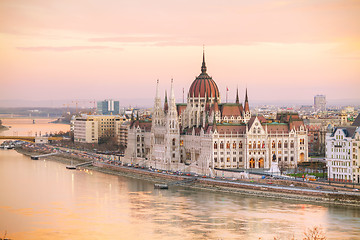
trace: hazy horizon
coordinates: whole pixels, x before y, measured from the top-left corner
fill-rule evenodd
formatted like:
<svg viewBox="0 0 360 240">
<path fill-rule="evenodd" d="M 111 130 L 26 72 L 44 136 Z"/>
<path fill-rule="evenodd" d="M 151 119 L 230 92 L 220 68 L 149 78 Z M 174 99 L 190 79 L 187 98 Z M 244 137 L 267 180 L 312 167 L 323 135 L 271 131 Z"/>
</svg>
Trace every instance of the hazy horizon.
<svg viewBox="0 0 360 240">
<path fill-rule="evenodd" d="M 170 89 L 170 82 L 173 77 L 175 94 L 178 101 L 182 101 L 183 89 L 186 96 L 191 83 L 200 73 L 204 45 L 208 73 L 219 86 L 222 102 L 226 102 L 226 89 L 228 88 L 229 101 L 235 98 L 236 88 L 239 88 L 240 101 L 244 100 L 245 88 L 248 88 L 250 104 L 297 103 L 312 104 L 314 95 L 325 94 L 330 104 L 334 100 L 355 104 L 360 101 L 360 2 L 355 0 L 307 1 L 286 1 L 274 0 L 217 2 L 203 0 L 192 2 L 158 0 L 150 2 L 146 1 L 84 0 L 69 2 L 50 0 L 15 0 L 0 2 L 0 9 L 3 14 L 0 29 L 0 48 L 2 52 L 0 60 L 0 105 L 39 102 L 73 101 L 77 99 L 117 99 L 125 102 L 131 99 L 138 99 L 133 104 L 152 104 L 155 92 L 156 80 L 160 79 L 160 93 Z"/>
<path fill-rule="evenodd" d="M 65 99 L 61 100 L 0 100 L 0 108 L 22 108 L 20 107 L 29 108 L 47 108 L 45 107 L 54 108 L 76 108 L 76 100 Z M 273 100 L 274 101 L 265 101 L 253 100 L 249 99 L 250 108 L 262 106 L 266 105 L 270 105 L 282 107 L 303 106 L 313 105 L 313 98 L 307 101 L 295 100 L 290 100 L 286 102 Z M 121 107 L 132 107 L 151 108 L 154 103 L 154 98 L 136 98 L 131 99 L 112 99 L 118 101 Z M 327 106 L 352 106 L 359 107 L 360 103 L 357 99 L 327 99 Z M 94 108 L 93 99 L 83 99 L 78 101 L 78 108 Z M 230 98 L 229 96 L 228 103 L 235 102 L 235 98 Z M 182 99 L 176 98 L 176 103 L 183 103 Z M 106 99 L 95 99 L 95 101 L 100 101 Z M 221 102 L 225 103 L 227 101 L 225 99 Z"/>
</svg>

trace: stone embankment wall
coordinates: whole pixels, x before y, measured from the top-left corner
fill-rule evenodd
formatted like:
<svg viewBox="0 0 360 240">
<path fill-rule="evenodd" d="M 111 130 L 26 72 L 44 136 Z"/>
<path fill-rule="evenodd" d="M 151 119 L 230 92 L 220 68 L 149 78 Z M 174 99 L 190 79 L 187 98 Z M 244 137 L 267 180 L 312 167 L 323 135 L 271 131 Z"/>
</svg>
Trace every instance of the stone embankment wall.
<svg viewBox="0 0 360 240">
<path fill-rule="evenodd" d="M 229 181 L 219 181 L 213 182 L 199 177 L 194 183 L 185 186 L 193 188 L 232 193 L 263 197 L 267 197 L 279 199 L 285 199 L 336 204 L 346 205 L 360 207 L 360 196 L 338 194 L 336 193 L 329 194 L 320 192 L 311 192 L 282 189 L 269 188 L 264 186 L 255 185 L 242 185 Z M 141 169 L 129 167 L 111 165 L 99 162 L 97 162 L 92 166 L 87 168 L 100 172 L 146 180 L 154 182 L 171 182 L 185 180 L 186 176 L 173 175 L 147 171 Z M 67 164 L 71 162 L 78 163 L 89 161 L 88 159 L 83 159 L 78 156 L 74 156 L 67 154 L 60 154 L 47 157 L 49 159 Z M 30 156 L 49 153 L 48 151 L 32 151 L 32 149 L 22 149 L 20 148 L 16 150 L 22 154 Z M 302 182 L 295 182 L 289 181 L 285 184 L 283 180 L 271 180 L 273 184 L 280 184 L 289 186 L 292 182 L 298 186 L 310 188 L 309 184 Z M 257 182 L 266 183 L 267 179 L 258 179 Z M 242 179 L 241 182 L 251 182 L 251 179 Z"/>
</svg>

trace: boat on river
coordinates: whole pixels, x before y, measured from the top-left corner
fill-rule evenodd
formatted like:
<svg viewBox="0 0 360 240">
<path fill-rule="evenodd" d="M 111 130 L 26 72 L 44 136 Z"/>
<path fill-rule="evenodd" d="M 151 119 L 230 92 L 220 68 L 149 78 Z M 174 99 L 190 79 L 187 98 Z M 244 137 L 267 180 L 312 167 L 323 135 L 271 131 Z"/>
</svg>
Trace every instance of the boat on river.
<svg viewBox="0 0 360 240">
<path fill-rule="evenodd" d="M 154 188 L 157 189 L 168 189 L 168 185 L 166 184 L 154 184 Z"/>
<path fill-rule="evenodd" d="M 71 160 L 71 165 L 67 165 L 66 168 L 67 169 L 72 170 L 76 170 L 77 168 L 74 164 L 73 166 L 73 162 Z"/>
</svg>

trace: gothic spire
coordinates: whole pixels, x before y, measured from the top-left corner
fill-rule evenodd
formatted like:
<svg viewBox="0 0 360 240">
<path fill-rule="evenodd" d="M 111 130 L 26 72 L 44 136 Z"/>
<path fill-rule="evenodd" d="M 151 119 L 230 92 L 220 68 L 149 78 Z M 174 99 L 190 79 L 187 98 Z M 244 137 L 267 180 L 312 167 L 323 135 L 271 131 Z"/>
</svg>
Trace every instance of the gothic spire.
<svg viewBox="0 0 360 240">
<path fill-rule="evenodd" d="M 206 69 L 205 58 L 205 53 L 203 48 L 203 60 L 201 70 L 202 73 L 206 73 L 207 67 Z"/>
<path fill-rule="evenodd" d="M 167 96 L 167 92 L 165 89 L 165 95 L 164 108 L 164 112 L 167 113 L 168 111 L 168 103 Z"/>
<path fill-rule="evenodd" d="M 247 88 L 246 89 L 245 102 L 249 102 L 248 101 Z"/>
<path fill-rule="evenodd" d="M 246 89 L 245 102 L 244 106 L 244 110 L 245 112 L 249 112 L 250 111 L 249 108 L 248 98 L 247 91 L 247 87 Z"/>
<path fill-rule="evenodd" d="M 156 92 L 156 97 L 154 98 L 159 98 L 158 87 L 159 89 L 159 79 L 157 79 Z"/>
<path fill-rule="evenodd" d="M 239 97 L 238 92 L 238 88 L 237 86 L 236 99 L 236 103 L 239 104 Z"/>
</svg>

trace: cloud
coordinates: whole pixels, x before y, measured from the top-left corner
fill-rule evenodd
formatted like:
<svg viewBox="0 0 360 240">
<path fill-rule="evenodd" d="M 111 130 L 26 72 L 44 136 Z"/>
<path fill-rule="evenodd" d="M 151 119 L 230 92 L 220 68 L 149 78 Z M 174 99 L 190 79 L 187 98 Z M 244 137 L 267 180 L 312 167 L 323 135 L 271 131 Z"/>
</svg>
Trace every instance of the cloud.
<svg viewBox="0 0 360 240">
<path fill-rule="evenodd" d="M 204 44 L 208 46 L 213 45 L 213 46 L 224 45 L 252 45 L 260 43 L 256 41 L 249 41 L 251 40 L 233 38 L 229 39 L 225 43 L 221 38 L 193 37 L 187 37 L 179 35 L 173 35 L 169 36 L 163 35 L 147 35 L 133 36 L 121 36 L 103 37 L 89 38 L 88 41 L 93 42 L 114 42 L 122 44 L 131 44 L 143 46 L 200 46 Z"/>
<path fill-rule="evenodd" d="M 104 37 L 90 38 L 89 41 L 94 42 L 127 42 L 151 42 L 166 41 L 170 39 L 173 39 L 173 37 L 165 36 L 158 36 L 154 35 L 152 36 L 148 36 L 144 35 L 146 36 L 124 36 L 108 37 Z"/>
<path fill-rule="evenodd" d="M 36 52 L 45 51 L 63 52 L 70 51 L 75 51 L 94 50 L 123 50 L 122 48 L 118 48 L 106 46 L 63 46 L 59 47 L 47 46 L 38 46 L 34 47 L 17 47 L 18 50 L 25 51 L 32 51 Z"/>
</svg>

